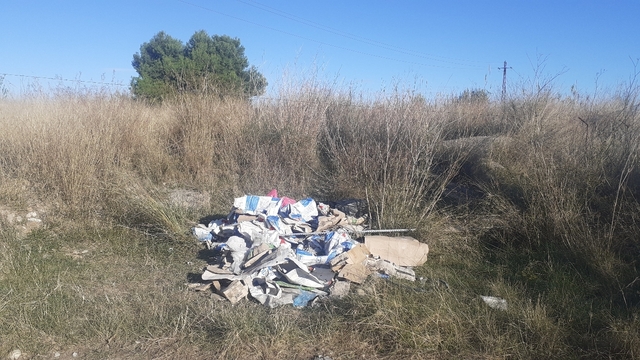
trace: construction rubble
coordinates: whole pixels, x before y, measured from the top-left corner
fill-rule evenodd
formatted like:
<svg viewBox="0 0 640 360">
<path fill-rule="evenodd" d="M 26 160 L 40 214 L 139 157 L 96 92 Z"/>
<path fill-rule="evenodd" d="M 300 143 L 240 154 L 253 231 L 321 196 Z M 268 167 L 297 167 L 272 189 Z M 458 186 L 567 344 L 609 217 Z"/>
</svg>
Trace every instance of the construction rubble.
<svg viewBox="0 0 640 360">
<path fill-rule="evenodd" d="M 390 237 L 379 234 L 408 232 L 412 229 L 370 230 L 366 228 L 368 219 L 366 202 L 359 200 L 350 200 L 322 203 L 309 198 L 298 201 L 285 197 L 279 197 L 275 189 L 266 196 L 247 195 L 235 199 L 231 212 L 226 218 L 213 220 L 206 224 L 199 224 L 192 229 L 194 236 L 215 255 L 213 263 L 207 266 L 201 276 L 203 284 L 194 284 L 197 290 L 211 289 L 234 304 L 249 296 L 264 305 L 274 307 L 289 304 L 301 308 L 320 297 L 328 296 L 341 297 L 348 294 L 351 283 L 361 284 L 371 275 L 416 281 L 412 267 L 423 265 L 427 259 L 428 246 L 410 237 Z"/>
</svg>

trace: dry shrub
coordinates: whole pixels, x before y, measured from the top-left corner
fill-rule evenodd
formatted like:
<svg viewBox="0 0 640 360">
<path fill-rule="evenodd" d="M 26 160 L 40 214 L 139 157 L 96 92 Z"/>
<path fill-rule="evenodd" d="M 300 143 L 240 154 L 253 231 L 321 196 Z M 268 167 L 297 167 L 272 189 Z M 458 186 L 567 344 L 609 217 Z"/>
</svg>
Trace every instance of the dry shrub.
<svg viewBox="0 0 640 360">
<path fill-rule="evenodd" d="M 105 185 L 122 169 L 137 171 L 140 175 L 159 179 L 165 177 L 171 160 L 166 157 L 155 138 L 158 134 L 157 119 L 150 114 L 149 109 L 126 98 L 117 96 L 103 97 L 93 97 L 89 95 L 72 95 L 52 99 L 42 98 L 10 101 L 5 103 L 6 108 L 0 121 L 1 135 L 0 145 L 3 153 L 1 168 L 4 177 L 27 179 L 38 194 L 52 202 L 57 203 L 60 210 L 75 212 L 89 211 L 100 206 Z"/>
<path fill-rule="evenodd" d="M 332 91 L 319 84 L 309 83 L 298 88 L 296 92 L 283 93 L 279 99 L 262 101 L 255 106 L 251 122 L 244 130 L 242 141 L 242 148 L 238 153 L 238 163 L 243 165 L 240 171 L 245 189 L 251 191 L 267 191 L 272 188 L 279 188 L 283 195 L 298 197 L 306 196 L 315 193 L 313 186 L 319 163 L 316 149 L 319 133 L 325 124 L 326 108 L 334 101 Z"/>
<path fill-rule="evenodd" d="M 540 233 L 529 236 L 532 241 L 543 241 L 551 234 L 562 241 L 566 247 L 577 250 L 582 248 L 591 252 L 590 246 L 609 248 L 612 244 L 613 234 L 622 220 L 622 214 L 631 215 L 629 210 L 637 207 L 633 193 L 639 186 L 631 181 L 638 177 L 638 142 L 640 138 L 640 120 L 638 115 L 630 119 L 627 127 L 619 126 L 615 116 L 616 110 L 610 110 L 608 115 L 599 115 L 599 132 L 592 126 L 589 130 L 582 118 L 594 119 L 594 114 L 581 114 L 582 107 L 577 107 L 571 101 L 551 100 L 543 105 L 544 112 L 537 114 L 524 123 L 518 133 L 513 136 L 511 143 L 495 152 L 497 162 L 507 169 L 503 183 L 516 184 L 522 191 L 525 209 Z M 601 104 L 599 111 L 605 111 L 615 105 L 615 101 Z M 598 234 L 594 231 L 596 227 L 604 231 Z"/>
<path fill-rule="evenodd" d="M 247 102 L 239 99 L 227 98 L 222 99 L 216 96 L 206 95 L 183 95 L 170 102 L 165 102 L 164 107 L 171 113 L 172 117 L 168 125 L 169 131 L 166 145 L 171 156 L 176 159 L 177 165 L 183 177 L 182 181 L 205 182 L 209 184 L 211 177 L 228 176 L 237 170 L 235 159 L 237 152 L 241 150 L 242 133 L 250 121 L 251 108 Z"/>
<path fill-rule="evenodd" d="M 446 101 L 446 106 L 443 112 L 443 119 L 444 133 L 443 135 L 446 140 L 476 136 L 493 136 L 506 134 L 513 130 L 515 123 L 503 115 L 503 106 L 497 102 L 483 101 L 461 101 L 456 98 Z"/>
<path fill-rule="evenodd" d="M 520 220 L 507 227 L 507 232 L 495 236 L 509 247 L 530 253 L 533 258 L 539 259 L 552 267 L 560 267 L 553 272 L 561 274 L 566 263 L 570 263 L 578 274 L 585 276 L 585 289 L 607 299 L 606 303 L 617 310 L 631 308 L 640 303 L 635 262 L 640 251 L 640 244 L 637 239 L 640 186 L 640 113 L 637 105 L 624 104 L 628 94 L 615 94 L 608 98 L 585 102 L 544 93 L 539 96 L 520 99 L 518 104 L 511 103 L 522 122 L 508 142 L 496 143 L 493 152 L 494 160 L 503 166 L 495 174 L 497 187 L 493 190 L 508 197 L 518 208 Z M 550 285 L 541 286 L 553 307 L 564 308 L 558 294 Z M 523 268 L 517 264 L 512 271 L 519 273 Z"/>
<path fill-rule="evenodd" d="M 640 321 L 637 310 L 632 315 L 625 319 L 610 318 L 610 325 L 606 332 L 611 337 L 614 351 L 613 352 L 620 356 L 626 356 L 631 359 L 637 359 L 640 355 Z"/>
<path fill-rule="evenodd" d="M 443 125 L 441 107 L 428 103 L 421 97 L 408 92 L 398 92 L 392 96 L 367 104 L 359 104 L 346 97 L 332 104 L 327 111 L 327 118 L 320 145 L 320 150 L 325 170 L 326 195 L 336 198 L 354 196 L 368 199 L 378 227 L 417 226 L 433 211 L 447 184 L 456 173 L 463 158 L 455 155 L 446 167 L 436 171 L 438 164 L 437 151 L 442 141 Z"/>
</svg>

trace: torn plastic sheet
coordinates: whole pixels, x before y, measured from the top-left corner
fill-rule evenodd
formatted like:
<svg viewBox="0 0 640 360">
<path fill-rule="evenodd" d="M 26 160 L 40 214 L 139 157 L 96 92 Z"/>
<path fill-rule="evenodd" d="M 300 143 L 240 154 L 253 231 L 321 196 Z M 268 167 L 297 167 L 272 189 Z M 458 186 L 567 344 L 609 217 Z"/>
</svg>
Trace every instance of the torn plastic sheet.
<svg viewBox="0 0 640 360">
<path fill-rule="evenodd" d="M 237 231 L 246 239 L 250 239 L 253 247 L 263 243 L 275 246 L 278 246 L 280 242 L 279 237 L 278 231 L 274 230 L 269 230 L 263 223 L 256 221 L 248 221 L 237 224 Z"/>
<path fill-rule="evenodd" d="M 318 295 L 312 292 L 308 291 L 302 290 L 300 294 L 293 300 L 293 306 L 296 307 L 301 308 L 299 307 L 304 307 L 311 301 L 317 297 Z"/>
<path fill-rule="evenodd" d="M 233 261 L 231 265 L 231 270 L 235 275 L 240 274 L 242 265 L 244 261 L 245 256 L 249 249 L 244 238 L 237 236 L 232 236 L 226 241 L 226 245 L 230 250 Z"/>
<path fill-rule="evenodd" d="M 310 222 L 313 218 L 318 216 L 318 212 L 316 202 L 311 198 L 307 198 L 297 202 L 293 204 L 289 205 L 289 211 L 288 216 L 293 219 L 299 219 L 305 222 Z"/>
<path fill-rule="evenodd" d="M 375 259 L 369 258 L 365 260 L 365 265 L 369 270 L 375 271 L 394 277 L 411 281 L 415 281 L 415 273 L 411 268 L 399 266 L 383 259 Z"/>
<path fill-rule="evenodd" d="M 192 232 L 196 237 L 200 241 L 213 241 L 214 236 L 222 235 L 231 236 L 233 233 L 233 227 L 231 228 L 225 225 L 225 219 L 218 219 L 211 221 L 208 225 L 200 224 L 192 228 Z"/>
<path fill-rule="evenodd" d="M 346 199 L 327 203 L 332 208 L 342 211 L 346 216 L 350 216 L 358 218 L 366 214 L 368 210 L 368 206 L 366 200 L 354 199 Z"/>
<path fill-rule="evenodd" d="M 320 280 L 310 273 L 306 265 L 300 262 L 294 258 L 288 258 L 289 262 L 278 265 L 277 270 L 290 282 L 294 284 L 305 286 L 313 288 L 324 288 L 325 284 Z"/>
<path fill-rule="evenodd" d="M 266 219 L 265 223 L 279 233 L 284 235 L 291 234 L 292 232 L 291 226 L 288 225 L 284 223 L 280 217 L 275 215 L 271 215 L 266 217 Z"/>
<path fill-rule="evenodd" d="M 264 268 L 273 267 L 280 264 L 288 262 L 288 259 L 295 256 L 295 254 L 291 248 L 286 246 L 280 246 L 273 252 L 265 256 L 261 261 L 254 264 L 248 267 L 243 271 L 246 273 L 252 273 L 256 271 Z"/>
<path fill-rule="evenodd" d="M 207 228 L 202 225 L 203 226 L 197 226 L 192 229 L 192 232 L 195 237 L 201 242 L 210 241 L 213 239 L 213 234 L 212 234 L 210 229 Z"/>
<path fill-rule="evenodd" d="M 262 304 L 272 308 L 279 306 L 293 303 L 293 296 L 287 296 L 283 297 L 283 292 L 281 288 L 277 283 L 259 277 L 253 279 L 252 284 L 249 288 L 249 292 L 251 296 Z"/>
<path fill-rule="evenodd" d="M 278 199 L 268 196 L 264 196 L 246 195 L 239 198 L 234 199 L 234 203 L 233 206 L 240 212 L 246 214 L 252 215 L 256 215 L 265 211 L 271 207 L 277 207 Z"/>
<path fill-rule="evenodd" d="M 310 268 L 311 274 L 321 281 L 321 282 L 325 284 L 329 284 L 334 280 L 335 274 L 331 269 L 330 265 L 321 264 L 319 265 L 315 265 Z"/>
<path fill-rule="evenodd" d="M 315 255 L 311 252 L 300 249 L 296 249 L 296 258 L 305 265 L 310 266 L 321 264 L 327 264 L 329 261 L 327 255 L 321 256 Z"/>
<path fill-rule="evenodd" d="M 334 257 L 343 252 L 351 249 L 356 244 L 354 240 L 352 240 L 347 232 L 336 231 L 328 233 L 325 237 L 324 246 L 324 254 L 328 255 L 330 260 Z"/>
</svg>

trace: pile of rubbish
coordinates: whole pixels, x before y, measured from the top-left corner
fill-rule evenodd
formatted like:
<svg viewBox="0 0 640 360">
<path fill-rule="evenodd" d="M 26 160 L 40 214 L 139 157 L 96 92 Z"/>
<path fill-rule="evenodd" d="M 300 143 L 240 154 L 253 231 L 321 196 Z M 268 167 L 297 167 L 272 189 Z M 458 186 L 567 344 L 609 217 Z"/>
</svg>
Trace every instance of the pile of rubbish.
<svg viewBox="0 0 640 360">
<path fill-rule="evenodd" d="M 412 229 L 370 230 L 366 228 L 368 218 L 366 202 L 362 200 L 347 200 L 336 202 L 317 202 L 310 197 L 299 201 L 285 197 L 278 197 L 277 190 L 272 190 L 267 196 L 246 195 L 235 199 L 231 212 L 226 218 L 213 220 L 207 224 L 199 224 L 192 229 L 194 236 L 216 255 L 214 263 L 207 266 L 201 277 L 205 283 L 196 285 L 198 290 L 212 289 L 218 294 L 235 303 L 248 296 L 269 307 L 291 304 L 302 308 L 319 297 L 330 296 L 341 297 L 348 294 L 351 283 L 361 284 L 371 275 L 400 278 L 415 282 L 415 274 L 411 267 L 422 265 L 427 260 L 428 246 L 410 237 L 392 237 L 372 234 L 408 232 Z"/>
</svg>

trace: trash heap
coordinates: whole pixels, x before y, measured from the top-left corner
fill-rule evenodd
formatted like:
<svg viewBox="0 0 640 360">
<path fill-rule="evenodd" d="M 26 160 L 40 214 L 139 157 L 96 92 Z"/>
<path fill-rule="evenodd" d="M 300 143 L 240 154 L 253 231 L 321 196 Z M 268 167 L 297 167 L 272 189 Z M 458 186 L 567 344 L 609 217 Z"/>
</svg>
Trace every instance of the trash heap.
<svg viewBox="0 0 640 360">
<path fill-rule="evenodd" d="M 206 283 L 199 286 L 198 290 L 212 288 L 218 294 L 235 303 L 248 296 L 269 307 L 291 304 L 302 308 L 319 297 L 330 296 L 341 297 L 348 294 L 351 283 L 361 284 L 372 273 L 382 277 L 397 277 L 415 282 L 415 274 L 411 267 L 422 265 L 427 260 L 428 246 L 410 237 L 391 237 L 372 234 L 405 232 L 411 229 L 371 230 L 366 229 L 368 216 L 366 203 L 361 200 L 349 200 L 324 203 L 308 198 L 298 201 L 285 197 L 279 197 L 275 189 L 265 196 L 246 195 L 235 199 L 232 210 L 226 218 L 214 220 L 206 224 L 199 224 L 192 229 L 194 235 L 217 255 L 215 263 L 206 267 L 201 277 Z"/>
</svg>

